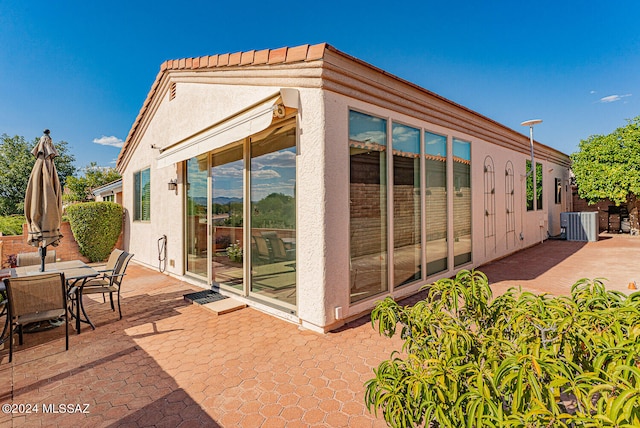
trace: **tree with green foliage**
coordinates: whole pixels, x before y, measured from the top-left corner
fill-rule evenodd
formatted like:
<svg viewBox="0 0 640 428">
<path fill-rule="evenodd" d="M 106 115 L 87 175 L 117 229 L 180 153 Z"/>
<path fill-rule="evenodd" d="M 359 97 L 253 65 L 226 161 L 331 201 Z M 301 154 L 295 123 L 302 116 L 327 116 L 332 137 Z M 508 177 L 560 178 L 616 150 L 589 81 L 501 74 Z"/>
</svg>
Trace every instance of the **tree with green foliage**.
<svg viewBox="0 0 640 428">
<path fill-rule="evenodd" d="M 638 222 L 638 195 L 640 195 L 640 115 L 632 120 L 628 120 L 626 126 L 618 128 L 608 135 L 594 135 L 580 142 L 579 151 L 571 155 L 573 171 L 578 189 L 578 195 L 590 203 L 595 203 L 604 199 L 609 199 L 618 206 L 627 203 L 632 221 L 631 227 L 636 230 L 640 229 Z"/>
<path fill-rule="evenodd" d="M 374 371 L 375 377 L 366 383 L 365 401 L 370 411 L 381 411 L 387 423 L 395 428 L 416 426 L 458 428 L 504 427 L 521 428 L 546 427 L 640 427 L 640 291 L 629 296 L 615 291 L 607 291 L 600 280 L 581 280 L 573 286 L 569 297 L 555 297 L 511 290 L 494 299 L 486 277 L 482 272 L 462 270 L 452 279 L 442 279 L 429 286 L 426 298 L 411 306 L 400 306 L 390 297 L 378 303 L 370 318 L 382 336 L 393 337 L 399 332 L 404 343 L 402 350 L 393 353 L 390 360 L 384 361 Z"/>
<path fill-rule="evenodd" d="M 21 136 L 10 137 L 3 133 L 0 139 L 0 215 L 24 214 L 24 198 L 30 174 L 36 159 L 30 152 L 40 140 L 36 137 L 32 142 L 28 142 Z M 54 160 L 62 187 L 68 178 L 76 172 L 73 164 L 75 157 L 68 153 L 68 143 L 64 141 L 54 143 L 59 155 Z"/>
<path fill-rule="evenodd" d="M 295 201 L 293 197 L 280 193 L 272 193 L 259 201 L 252 203 L 252 226 L 259 228 L 275 228 L 290 229 L 295 228 Z"/>
<path fill-rule="evenodd" d="M 96 162 L 91 162 L 88 166 L 84 168 L 84 175 L 80 176 L 74 176 L 68 177 L 66 184 L 68 192 L 63 196 L 64 202 L 85 202 L 94 200 L 93 190 L 99 187 L 117 180 L 122 177 L 115 168 L 107 167 L 99 167 Z"/>
</svg>

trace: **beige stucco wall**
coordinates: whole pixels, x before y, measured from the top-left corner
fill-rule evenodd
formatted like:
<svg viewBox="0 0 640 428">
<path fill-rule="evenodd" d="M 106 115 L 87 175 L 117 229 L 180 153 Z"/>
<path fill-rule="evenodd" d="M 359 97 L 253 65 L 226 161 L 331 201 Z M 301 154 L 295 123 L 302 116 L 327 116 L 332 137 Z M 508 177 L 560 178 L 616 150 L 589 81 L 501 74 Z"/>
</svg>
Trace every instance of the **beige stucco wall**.
<svg viewBox="0 0 640 428">
<path fill-rule="evenodd" d="M 159 150 L 151 147 L 167 147 L 196 133 L 227 117 L 231 113 L 242 109 L 261 100 L 275 92 L 278 88 L 232 86 L 196 83 L 186 83 L 177 81 L 176 86 L 176 97 L 170 101 L 168 90 L 163 94 L 150 121 L 146 125 L 145 131 L 123 174 L 124 206 L 128 208 L 130 217 L 133 206 L 133 174 L 137 171 L 150 167 L 151 171 L 151 222 L 132 221 L 129 217 L 129 228 L 128 233 L 129 251 L 135 253 L 135 260 L 151 266 L 158 266 L 158 241 L 163 235 L 167 236 L 167 261 L 166 272 L 182 276 L 184 271 L 183 186 L 182 187 L 183 174 L 178 164 L 163 168 L 156 167 Z M 178 179 L 178 192 L 168 191 L 168 181 Z"/>
<path fill-rule="evenodd" d="M 328 276 L 333 269 L 327 257 L 336 249 L 327 235 L 331 230 L 330 224 L 327 220 L 328 213 L 326 185 L 327 176 L 326 171 L 330 164 L 331 157 L 324 142 L 327 122 L 323 105 L 324 93 L 318 89 L 305 89 L 300 91 L 301 104 L 298 115 L 299 127 L 296 192 L 297 214 L 297 232 L 296 247 L 298 277 L 297 282 L 298 315 L 302 325 L 312 329 L 321 329 L 331 321 L 327 317 L 327 309 L 330 305 L 330 290 L 324 285 L 330 282 Z"/>
<path fill-rule="evenodd" d="M 327 205 L 325 215 L 326 243 L 332 250 L 326 253 L 327 272 L 325 285 L 326 291 L 325 305 L 327 324 L 340 323 L 334 316 L 335 308 L 342 307 L 343 319 L 349 319 L 373 308 L 376 301 L 383 299 L 382 295 L 351 305 L 349 294 L 350 285 L 349 252 L 349 167 L 348 114 L 349 108 L 380 117 L 385 118 L 435 133 L 448 136 L 448 152 L 451 153 L 452 137 L 471 142 L 472 182 L 472 252 L 473 262 L 460 268 L 476 267 L 490 261 L 535 244 L 547 238 L 547 231 L 552 234 L 559 233 L 559 214 L 569 196 L 563 193 L 563 205 L 554 204 L 553 186 L 555 177 L 568 177 L 568 169 L 543 158 L 536 158 L 536 162 L 542 163 L 544 172 L 544 210 L 527 213 L 526 208 L 524 181 L 526 162 L 530 155 L 503 147 L 469 134 L 417 119 L 413 117 L 348 97 L 327 92 L 325 96 L 326 140 L 325 160 L 326 194 Z M 495 171 L 495 236 L 485 241 L 484 218 L 484 161 L 488 155 L 493 160 Z M 506 228 L 505 169 L 507 161 L 511 161 L 514 169 L 514 196 L 516 228 L 508 241 Z M 425 280 L 400 289 L 393 295 L 402 296 L 414 293 L 423 285 L 444 277 L 453 276 L 458 269 L 452 268 Z M 448 224 L 453 224 L 453 198 L 449 197 Z M 449 253 L 453 254 L 452 231 L 449 227 Z M 449 167 L 448 183 L 452 183 L 453 171 Z"/>
<path fill-rule="evenodd" d="M 137 261 L 150 266 L 158 266 L 157 240 L 163 235 L 167 236 L 167 272 L 180 277 L 184 272 L 184 225 L 182 172 L 178 166 L 156 168 L 157 147 L 167 147 L 204 130 L 223 119 L 273 94 L 281 87 L 295 87 L 299 90 L 297 175 L 296 184 L 297 224 L 296 250 L 297 294 L 297 313 L 293 316 L 254 302 L 260 308 L 317 331 L 329 330 L 372 308 L 384 295 L 350 305 L 349 202 L 349 168 L 348 113 L 350 108 L 447 136 L 450 154 L 453 137 L 471 142 L 473 262 L 460 268 L 474 267 L 536 243 L 550 234 L 559 234 L 559 214 L 571 198 L 563 192 L 563 205 L 554 204 L 554 176 L 568 181 L 567 168 L 555 163 L 558 153 L 543 147 L 536 153 L 536 161 L 544 164 L 544 211 L 526 212 L 524 186 L 525 164 L 529 158 L 528 139 L 460 107 L 432 97 L 389 77 L 366 76 L 379 87 L 368 86 L 366 78 L 356 79 L 359 73 L 376 74 L 365 67 L 349 64 L 349 72 L 327 79 L 320 90 L 320 82 L 300 79 L 296 71 L 284 72 L 275 80 L 248 79 L 246 84 L 202 83 L 199 76 L 179 73 L 168 77 L 160 86 L 138 131 L 141 136 L 123 171 L 124 205 L 128 210 L 125 242 Z M 133 202 L 133 173 L 147 167 L 151 168 L 151 222 L 130 221 Z M 488 155 L 492 158 L 495 169 L 495 191 L 496 235 L 488 243 L 484 236 L 484 160 Z M 508 160 L 514 167 L 515 236 L 507 240 L 504 171 Z M 455 274 L 454 268 L 425 280 L 402 288 L 394 294 L 399 297 L 414 293 L 426 283 Z M 449 195 L 448 223 L 453 224 L 453 196 Z M 167 182 L 178 179 L 178 193 L 167 190 Z M 172 81 L 176 83 L 176 98 L 169 101 L 169 88 Z M 453 254 L 453 232 L 449 227 L 449 254 Z M 453 171 L 450 166 L 448 183 L 452 182 Z"/>
<path fill-rule="evenodd" d="M 230 113 L 238 111 L 267 97 L 279 89 L 272 87 L 238 86 L 229 87 L 224 85 L 177 83 L 176 98 L 170 101 L 167 92 L 159 104 L 123 174 L 124 180 L 124 204 L 129 213 L 127 232 L 128 250 L 135 253 L 135 261 L 152 266 L 158 266 L 157 240 L 163 235 L 167 235 L 167 272 L 176 275 L 184 274 L 183 199 L 182 172 L 175 166 L 156 168 L 156 159 L 159 151 L 151 146 L 165 147 L 196 133 L 227 117 Z M 301 89 L 298 115 L 297 198 L 297 250 L 298 316 L 311 328 L 325 325 L 325 290 L 323 286 L 325 274 L 325 252 L 334 250 L 335 246 L 325 247 L 324 192 L 324 120 L 322 106 L 322 92 L 318 89 Z M 151 170 L 151 222 L 132 221 L 131 214 L 133 207 L 133 173 L 149 166 Z M 178 193 L 167 190 L 167 183 L 172 179 L 178 179 Z"/>
</svg>

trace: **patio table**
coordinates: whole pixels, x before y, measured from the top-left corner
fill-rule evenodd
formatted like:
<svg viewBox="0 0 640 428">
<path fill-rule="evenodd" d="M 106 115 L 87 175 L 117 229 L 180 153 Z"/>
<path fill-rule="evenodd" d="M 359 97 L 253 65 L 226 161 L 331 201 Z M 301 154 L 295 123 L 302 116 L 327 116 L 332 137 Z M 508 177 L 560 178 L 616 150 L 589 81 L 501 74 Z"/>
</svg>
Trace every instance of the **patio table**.
<svg viewBox="0 0 640 428">
<path fill-rule="evenodd" d="M 80 325 L 81 321 L 88 324 L 94 329 L 96 328 L 87 315 L 82 302 L 82 293 L 83 287 L 87 280 L 99 276 L 100 272 L 87 265 L 83 262 L 78 260 L 59 262 L 46 264 L 44 273 L 40 271 L 40 265 L 35 265 L 13 268 L 11 271 L 11 277 L 22 277 L 46 273 L 63 272 L 67 283 L 68 292 L 70 292 L 75 288 L 76 297 L 71 299 L 76 301 L 76 313 L 71 312 L 72 316 L 76 319 L 76 330 L 79 335 L 81 330 Z M 84 320 L 80 314 L 81 310 Z"/>
</svg>

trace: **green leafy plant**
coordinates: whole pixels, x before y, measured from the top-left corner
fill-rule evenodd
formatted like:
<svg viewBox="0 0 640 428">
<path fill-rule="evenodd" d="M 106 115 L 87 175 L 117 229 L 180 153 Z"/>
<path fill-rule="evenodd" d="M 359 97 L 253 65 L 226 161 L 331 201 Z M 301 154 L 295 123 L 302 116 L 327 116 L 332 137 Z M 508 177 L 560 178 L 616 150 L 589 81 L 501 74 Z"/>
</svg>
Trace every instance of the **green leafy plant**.
<svg viewBox="0 0 640 428">
<path fill-rule="evenodd" d="M 238 239 L 237 241 L 229 246 L 226 251 L 230 261 L 235 262 L 241 262 L 242 260 L 243 254 L 243 250 L 241 246 L 240 247 L 240 242 Z"/>
<path fill-rule="evenodd" d="M 639 427 L 640 421 L 640 291 L 629 296 L 605 289 L 602 280 L 580 280 L 573 287 L 569 298 L 538 295 L 513 289 L 493 300 L 487 278 L 482 272 L 462 270 L 452 279 L 442 279 L 427 287 L 427 298 L 411 306 L 399 306 L 391 297 L 379 302 L 372 313 L 372 323 L 384 337 L 393 337 L 399 331 L 404 343 L 401 350 L 395 352 L 374 371 L 375 377 L 366 382 L 365 402 L 371 412 L 381 411 L 387 423 L 395 427 L 421 426 L 438 427 Z"/>
<path fill-rule="evenodd" d="M 21 235 L 23 232 L 23 224 L 25 223 L 25 219 L 24 215 L 12 215 L 8 216 L 0 216 L 0 231 L 3 235 L 7 236 L 12 235 Z"/>
<path fill-rule="evenodd" d="M 113 249 L 122 230 L 122 224 L 123 210 L 120 205 L 112 202 L 89 202 L 69 206 L 66 210 L 66 215 L 68 216 L 72 232 L 79 246 L 80 253 L 93 262 L 104 261 L 109 255 Z"/>
</svg>

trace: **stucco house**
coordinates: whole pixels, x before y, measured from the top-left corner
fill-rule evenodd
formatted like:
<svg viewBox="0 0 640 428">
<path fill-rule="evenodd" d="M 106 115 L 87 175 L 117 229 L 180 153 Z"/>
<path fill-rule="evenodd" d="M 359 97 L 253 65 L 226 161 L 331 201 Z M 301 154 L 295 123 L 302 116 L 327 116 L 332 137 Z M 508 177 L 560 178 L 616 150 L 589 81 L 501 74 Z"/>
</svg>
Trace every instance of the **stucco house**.
<svg viewBox="0 0 640 428">
<path fill-rule="evenodd" d="M 471 110 L 340 51 L 326 43 L 174 60 L 163 63 L 118 158 L 117 167 L 123 178 L 123 204 L 128 213 L 124 243 L 138 263 L 158 266 L 158 240 L 166 235 L 167 273 L 209 288 L 314 331 L 327 332 L 372 309 L 376 302 L 388 295 L 402 297 L 415 293 L 425 284 L 518 251 L 560 233 L 560 212 L 570 211 L 569 156 L 535 141 L 533 172 L 529 137 Z"/>
<path fill-rule="evenodd" d="M 111 182 L 98 187 L 97 187 L 91 191 L 96 201 L 108 201 L 117 203 L 121 205 L 123 204 L 122 183 L 122 179 L 118 179 Z"/>
</svg>

